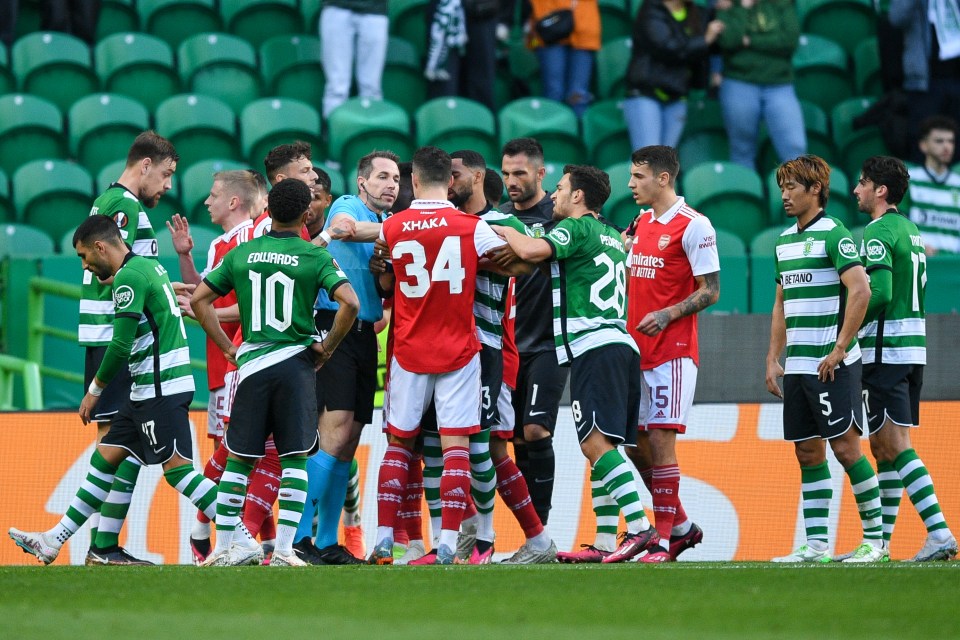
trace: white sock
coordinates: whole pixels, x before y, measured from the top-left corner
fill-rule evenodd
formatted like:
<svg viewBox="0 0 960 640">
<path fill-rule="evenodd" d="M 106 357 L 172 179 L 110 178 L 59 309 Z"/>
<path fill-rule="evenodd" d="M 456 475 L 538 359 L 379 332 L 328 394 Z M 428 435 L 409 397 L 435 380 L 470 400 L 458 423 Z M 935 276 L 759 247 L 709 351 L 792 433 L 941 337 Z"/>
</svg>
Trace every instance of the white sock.
<svg viewBox="0 0 960 640">
<path fill-rule="evenodd" d="M 545 528 L 542 532 L 528 539 L 526 543 L 530 548 L 536 551 L 546 551 L 550 547 L 552 540 Z"/>
</svg>

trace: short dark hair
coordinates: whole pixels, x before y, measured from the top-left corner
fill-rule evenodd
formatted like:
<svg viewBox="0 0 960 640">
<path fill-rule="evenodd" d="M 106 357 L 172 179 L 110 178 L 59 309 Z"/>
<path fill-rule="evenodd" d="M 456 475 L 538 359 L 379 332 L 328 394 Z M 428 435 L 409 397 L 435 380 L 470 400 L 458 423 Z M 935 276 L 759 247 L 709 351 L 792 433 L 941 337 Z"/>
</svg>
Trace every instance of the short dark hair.
<svg viewBox="0 0 960 640">
<path fill-rule="evenodd" d="M 806 154 L 780 164 L 776 172 L 777 185 L 782 187 L 787 180 L 791 179 L 804 187 L 805 191 L 809 191 L 813 184 L 820 181 L 821 187 L 818 203 L 821 208 L 825 208 L 829 197 L 830 177 L 831 168 L 825 160 L 816 155 Z"/>
<path fill-rule="evenodd" d="M 332 183 L 330 176 L 324 169 L 314 166 L 313 168 L 318 177 L 315 183 L 327 193 L 330 195 Z"/>
<path fill-rule="evenodd" d="M 542 145 L 536 139 L 528 137 L 511 139 L 503 146 L 501 156 L 507 156 L 526 155 L 528 159 L 542 165 L 544 161 L 544 154 Z"/>
<path fill-rule="evenodd" d="M 473 150 L 459 150 L 450 154 L 451 159 L 460 159 L 465 167 L 475 170 L 482 170 L 486 171 L 486 162 L 481 154 Z"/>
<path fill-rule="evenodd" d="M 119 227 L 116 222 L 112 217 L 104 215 L 90 215 L 77 227 L 72 239 L 72 245 L 75 249 L 79 243 L 83 243 L 87 245 L 97 241 L 101 241 L 115 244 L 123 242 Z"/>
<path fill-rule="evenodd" d="M 664 172 L 668 173 L 670 177 L 670 185 L 674 184 L 680 168 L 679 161 L 676 149 L 672 147 L 664 145 L 651 145 L 636 150 L 632 153 L 631 158 L 632 164 L 639 165 L 647 164 L 655 176 Z"/>
<path fill-rule="evenodd" d="M 398 187 L 397 196 L 390 211 L 396 213 L 408 209 L 413 200 L 412 179 L 412 162 L 402 162 L 398 164 L 400 178 Z"/>
<path fill-rule="evenodd" d="M 399 156 L 394 152 L 387 150 L 375 150 L 359 158 L 357 170 L 357 175 L 366 179 L 370 178 L 373 168 L 373 161 L 378 158 L 390 160 L 399 166 L 400 162 Z"/>
<path fill-rule="evenodd" d="M 503 197 L 504 184 L 502 179 L 496 170 L 488 168 L 485 174 L 483 187 L 485 199 L 489 205 L 495 207 L 499 205 Z"/>
<path fill-rule="evenodd" d="M 305 213 L 312 200 L 312 191 L 306 183 L 294 178 L 286 178 L 273 186 L 268 196 L 268 205 L 271 218 L 282 224 L 292 223 Z"/>
<path fill-rule="evenodd" d="M 162 162 L 169 159 L 174 162 L 179 162 L 179 156 L 173 144 L 167 139 L 161 136 L 152 130 L 141 132 L 136 138 L 129 149 L 125 165 L 129 167 L 146 158 L 150 158 L 154 162 Z"/>
<path fill-rule="evenodd" d="M 909 174 L 903 162 L 897 158 L 888 156 L 874 156 L 865 160 L 861 169 L 862 177 L 871 181 L 877 186 L 886 186 L 888 194 L 886 200 L 889 204 L 896 205 L 901 202 L 907 190 L 909 183 Z"/>
<path fill-rule="evenodd" d="M 312 161 L 312 149 L 310 144 L 299 140 L 289 144 L 282 144 L 275 147 L 269 151 L 264 159 L 264 163 L 267 179 L 272 183 L 280 169 L 302 157 Z"/>
<path fill-rule="evenodd" d="M 956 136 L 958 129 L 958 124 L 953 118 L 942 115 L 933 115 L 920 122 L 919 129 L 919 136 L 921 140 L 925 138 L 934 130 L 945 130 L 953 132 Z"/>
<path fill-rule="evenodd" d="M 436 186 L 441 185 L 445 187 L 449 184 L 452 173 L 450 156 L 444 151 L 435 146 L 426 146 L 418 148 L 412 159 L 413 172 L 422 186 Z"/>
<path fill-rule="evenodd" d="M 608 174 L 600 169 L 585 165 L 564 165 L 563 173 L 569 175 L 571 190 L 582 190 L 584 194 L 584 203 L 588 210 L 598 213 L 610 195 L 611 188 Z"/>
</svg>

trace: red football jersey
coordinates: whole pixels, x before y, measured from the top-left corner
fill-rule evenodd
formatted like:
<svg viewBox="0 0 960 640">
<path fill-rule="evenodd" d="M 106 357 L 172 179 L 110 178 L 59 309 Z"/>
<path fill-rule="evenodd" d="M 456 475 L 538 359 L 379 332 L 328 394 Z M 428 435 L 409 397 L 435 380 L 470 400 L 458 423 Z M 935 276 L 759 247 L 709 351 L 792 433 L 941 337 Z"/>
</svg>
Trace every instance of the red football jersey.
<svg viewBox="0 0 960 640">
<path fill-rule="evenodd" d="M 217 238 L 210 244 L 204 275 L 216 267 L 230 250 L 242 243 L 252 238 L 253 221 L 247 220 Z M 208 386 L 210 390 L 217 389 L 224 386 L 224 377 L 228 364 L 224 354 L 208 336 L 206 344 Z M 213 303 L 213 308 L 223 308 L 231 306 L 237 303 L 236 293 L 232 291 L 225 296 L 216 299 Z M 229 336 L 234 334 L 240 327 L 240 322 L 235 323 L 221 323 L 224 332 Z"/>
<path fill-rule="evenodd" d="M 386 219 L 381 228 L 381 236 L 388 245 L 396 279 L 393 319 L 394 334 L 393 355 L 406 371 L 425 374 L 450 372 L 463 368 L 480 349 L 473 312 L 476 273 L 480 257 L 489 250 L 503 245 L 504 241 L 479 217 L 461 213 L 446 201 L 415 200 L 410 208 Z"/>
<path fill-rule="evenodd" d="M 629 278 L 627 327 L 641 350 L 641 369 L 652 369 L 673 359 L 688 357 L 699 365 L 696 313 L 670 323 L 665 330 L 652 338 L 637 331 L 636 327 L 647 314 L 673 305 L 685 299 L 698 288 L 694 276 L 716 272 L 720 269 L 714 229 L 707 218 L 690 207 L 680 198 L 677 203 L 656 220 L 651 210 L 643 212 L 638 221 L 633 243 L 628 256 Z"/>
<path fill-rule="evenodd" d="M 502 322 L 503 330 L 503 345 L 502 349 L 503 363 L 503 381 L 512 389 L 516 389 L 519 366 L 519 356 L 515 338 L 516 310 L 515 287 L 515 278 L 510 278 L 508 285 L 507 303 Z"/>
</svg>

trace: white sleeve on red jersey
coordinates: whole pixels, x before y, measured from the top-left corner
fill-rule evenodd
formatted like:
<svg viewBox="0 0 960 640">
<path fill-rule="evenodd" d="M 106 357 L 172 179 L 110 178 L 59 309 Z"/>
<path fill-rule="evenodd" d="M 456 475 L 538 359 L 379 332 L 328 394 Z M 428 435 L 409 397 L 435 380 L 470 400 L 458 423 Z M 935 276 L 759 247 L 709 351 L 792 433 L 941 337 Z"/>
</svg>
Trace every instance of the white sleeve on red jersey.
<svg viewBox="0 0 960 640">
<path fill-rule="evenodd" d="M 716 233 L 707 216 L 700 215 L 691 219 L 684 232 L 682 243 L 694 276 L 699 276 L 720 271 L 720 264 L 717 250 Z"/>
<path fill-rule="evenodd" d="M 213 241 L 208 248 L 206 265 L 204 270 L 200 275 L 203 279 L 216 265 L 214 262 L 216 258 L 217 246 L 221 239 L 219 237 Z"/>
<path fill-rule="evenodd" d="M 489 251 L 503 246 L 507 243 L 495 233 L 488 223 L 482 220 L 478 220 L 474 234 L 474 243 L 478 256 L 482 257 Z"/>
</svg>

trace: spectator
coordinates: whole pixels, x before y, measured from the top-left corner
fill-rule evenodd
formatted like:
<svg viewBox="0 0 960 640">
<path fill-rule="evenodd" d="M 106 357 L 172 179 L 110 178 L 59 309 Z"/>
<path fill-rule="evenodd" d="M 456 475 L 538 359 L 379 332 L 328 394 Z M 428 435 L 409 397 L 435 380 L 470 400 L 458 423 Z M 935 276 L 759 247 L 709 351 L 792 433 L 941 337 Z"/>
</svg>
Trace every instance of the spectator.
<svg viewBox="0 0 960 640">
<path fill-rule="evenodd" d="M 630 136 L 631 148 L 636 149 L 654 145 L 677 146 L 685 124 L 687 109 L 686 96 L 691 88 L 705 88 L 707 78 L 707 55 L 709 46 L 714 43 L 724 28 L 724 23 L 716 19 L 707 23 L 698 6 L 690 0 L 651 0 L 644 3 L 638 13 L 633 27 L 632 46 L 633 55 L 628 68 L 626 80 L 628 97 L 624 104 L 624 113 Z"/>
<path fill-rule="evenodd" d="M 799 41 L 799 24 L 793 0 L 718 0 L 718 17 L 726 26 L 718 40 L 723 57 L 723 79 L 719 92 L 725 125 L 729 137 L 731 161 L 755 169 L 760 118 L 766 122 L 777 156 L 782 162 L 805 154 L 807 144 L 801 108 L 793 86 L 792 57 Z"/>
<path fill-rule="evenodd" d="M 927 0 L 890 0 L 889 20 L 892 25 L 903 30 L 903 88 L 907 95 L 910 127 L 910 139 L 915 140 L 920 137 L 917 125 L 930 116 L 941 114 L 960 120 L 960 7 L 957 0 L 943 0 L 931 3 Z M 925 159 L 914 149 L 910 160 L 920 163 Z"/>
<path fill-rule="evenodd" d="M 920 123 L 920 138 L 918 146 L 924 157 L 923 165 L 911 167 L 909 171 L 909 190 L 910 198 L 909 217 L 921 231 L 927 255 L 933 255 L 941 251 L 960 254 L 960 174 L 951 170 L 950 166 L 954 153 L 958 124 L 953 119 L 942 116 L 933 116 Z"/>
<path fill-rule="evenodd" d="M 382 78 L 388 42 L 387 0 L 327 0 L 320 15 L 320 36 L 322 44 L 323 67 L 326 80 L 322 110 L 324 119 L 328 118 L 331 112 L 349 98 L 352 74 L 356 79 L 359 97 L 377 100 L 382 100 Z"/>
<path fill-rule="evenodd" d="M 496 33 L 499 0 L 432 0 L 427 14 L 433 16 L 429 34 L 429 48 L 426 74 L 429 81 L 428 97 L 432 98 L 444 96 L 457 95 L 482 103 L 492 111 L 496 110 L 494 91 L 496 76 Z M 464 45 L 449 47 L 446 41 L 451 34 L 454 43 L 460 43 L 463 36 L 467 39 Z M 462 6 L 462 14 L 457 11 L 456 6 Z"/>
<path fill-rule="evenodd" d="M 41 3 L 41 31 L 59 31 L 71 34 L 85 41 L 91 46 L 96 45 L 96 32 L 101 8 L 102 0 L 47 0 Z"/>
<path fill-rule="evenodd" d="M 16 38 L 16 31 L 17 17 L 19 6 L 19 0 L 0 0 L 0 43 L 10 48 Z"/>
<path fill-rule="evenodd" d="M 529 44 L 534 49 L 539 61 L 544 97 L 568 103 L 580 118 L 593 98 L 589 90 L 594 64 L 595 53 L 601 47 L 601 24 L 597 0 L 531 0 L 532 9 L 531 18 L 533 25 L 552 12 L 564 9 L 573 9 L 573 30 L 569 37 L 552 44 L 545 44 L 535 28 L 531 30 Z"/>
</svg>

